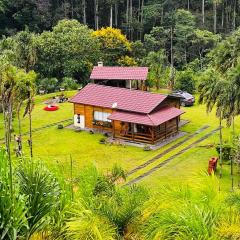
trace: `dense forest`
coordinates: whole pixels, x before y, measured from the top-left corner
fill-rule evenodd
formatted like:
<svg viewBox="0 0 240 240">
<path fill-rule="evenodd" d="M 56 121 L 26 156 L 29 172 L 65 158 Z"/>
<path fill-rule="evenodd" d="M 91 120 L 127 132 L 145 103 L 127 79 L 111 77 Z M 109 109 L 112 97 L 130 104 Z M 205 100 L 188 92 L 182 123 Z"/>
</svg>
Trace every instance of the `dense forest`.
<svg viewBox="0 0 240 240">
<path fill-rule="evenodd" d="M 199 1 L 193 0 L 186 0 L 182 1 L 176 0 L 78 0 L 60 0 L 56 1 L 50 0 L 17 0 L 15 1 L 1 0 L 1 13 L 0 18 L 1 22 L 0 27 L 1 33 L 5 35 L 11 35 L 16 32 L 22 30 L 28 25 L 30 31 L 41 32 L 44 30 L 49 30 L 60 20 L 64 18 L 72 19 L 76 19 L 92 28 L 96 29 L 108 26 L 122 29 L 128 35 L 131 40 L 141 39 L 145 33 L 149 33 L 152 28 L 156 26 L 160 26 L 169 27 L 174 25 L 174 12 L 178 9 L 184 9 L 191 12 L 196 18 L 197 26 L 202 29 L 206 29 L 215 33 L 228 33 L 234 30 L 238 27 L 240 22 L 239 13 L 239 0 L 203 0 Z"/>
<path fill-rule="evenodd" d="M 14 65 L 29 70 L 35 70 L 38 74 L 38 86 L 51 91 L 60 85 L 70 85 L 76 88 L 78 84 L 84 84 L 88 81 L 88 77 L 93 65 L 102 59 L 105 65 L 144 65 L 150 67 L 149 86 L 176 88 L 185 88 L 186 83 L 177 84 L 177 78 L 192 79 L 192 73 L 203 69 L 210 60 L 204 57 L 223 39 L 237 29 L 240 23 L 238 1 L 209 1 L 184 1 L 164 0 L 157 1 L 111 0 L 78 1 L 74 0 L 56 1 L 45 0 L 33 1 L 20 0 L 12 1 L 1 0 L 0 31 L 2 35 L 2 39 L 0 48 L 2 55 L 6 56 Z M 191 92 L 196 88 L 193 83 L 186 89 Z M 24 59 L 22 63 L 18 61 Z"/>
<path fill-rule="evenodd" d="M 234 240 L 240 239 L 240 139 L 239 135 L 240 95 L 240 4 L 239 0 L 57 0 L 0 0 L 0 134 L 1 132 L 0 147 L 0 239 L 9 240 L 82 240 L 121 240 L 191 239 Z M 43 104 L 47 105 L 56 99 L 56 95 L 72 93 L 77 91 L 63 91 L 79 89 L 88 83 L 91 70 L 101 60 L 106 66 L 149 66 L 149 72 L 147 82 L 150 91 L 168 93 L 172 90 L 179 89 L 194 93 L 198 103 L 186 109 L 187 123 L 183 128 L 183 140 L 175 139 L 176 143 L 153 151 L 147 144 L 142 149 L 126 146 L 120 142 L 106 144 L 107 135 L 63 125 L 64 118 L 72 118 L 72 105 L 68 102 L 61 103 L 61 110 L 51 115 L 43 111 Z M 129 185 L 130 181 L 159 169 L 164 166 L 162 174 L 150 177 L 151 185 Z M 213 156 L 219 156 L 219 164 L 216 174 L 207 175 L 207 162 Z M 140 171 L 131 177 L 129 173 L 136 169 Z M 125 163 L 126 170 L 114 163 Z M 79 155 L 75 160 L 72 154 Z M 98 168 L 99 163 L 105 166 Z M 94 164 L 87 166 L 90 161 Z M 162 183 L 163 178 L 167 184 Z"/>
</svg>

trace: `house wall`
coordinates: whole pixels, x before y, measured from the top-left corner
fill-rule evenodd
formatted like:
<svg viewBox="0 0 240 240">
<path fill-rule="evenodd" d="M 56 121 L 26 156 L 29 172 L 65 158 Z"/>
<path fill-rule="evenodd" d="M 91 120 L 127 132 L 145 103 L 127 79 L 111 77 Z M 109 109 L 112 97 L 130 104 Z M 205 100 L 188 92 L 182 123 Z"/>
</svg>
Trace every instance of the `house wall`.
<svg viewBox="0 0 240 240">
<path fill-rule="evenodd" d="M 174 98 L 167 98 L 160 104 L 159 105 L 159 106 L 153 110 L 158 110 L 164 107 L 169 106 L 174 107 L 180 109 L 181 105 L 180 103 L 180 99 Z"/>
<path fill-rule="evenodd" d="M 74 115 L 75 115 L 79 114 L 84 116 L 85 122 L 85 126 L 84 128 L 96 129 L 101 130 L 111 130 L 112 128 L 100 126 L 97 126 L 93 124 L 94 118 L 94 111 L 104 112 L 111 113 L 113 112 L 113 109 L 107 108 L 97 107 L 89 105 L 78 104 L 74 104 Z"/>
</svg>

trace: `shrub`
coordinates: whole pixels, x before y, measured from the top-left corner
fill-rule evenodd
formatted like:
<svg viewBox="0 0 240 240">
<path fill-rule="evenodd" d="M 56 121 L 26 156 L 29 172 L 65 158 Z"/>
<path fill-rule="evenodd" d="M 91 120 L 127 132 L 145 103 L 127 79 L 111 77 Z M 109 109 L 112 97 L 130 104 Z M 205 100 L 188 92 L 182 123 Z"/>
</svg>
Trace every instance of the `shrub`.
<svg viewBox="0 0 240 240">
<path fill-rule="evenodd" d="M 26 202 L 25 196 L 19 193 L 17 189 L 11 193 L 11 185 L 9 168 L 3 151 L 0 148 L 0 225 L 1 223 L 0 232 L 0 239 L 9 240 L 14 240 L 19 239 L 20 234 L 29 227 L 27 225 L 27 220 L 25 215 L 26 211 L 25 206 L 25 200 Z"/>
<path fill-rule="evenodd" d="M 75 79 L 68 77 L 64 77 L 62 83 L 61 82 L 61 87 L 65 89 L 66 90 L 77 90 L 79 86 L 77 83 Z"/>
<path fill-rule="evenodd" d="M 38 84 L 38 88 L 46 91 L 47 92 L 55 92 L 57 89 L 59 84 L 58 79 L 54 78 L 45 78 L 40 80 L 39 80 Z"/>
<path fill-rule="evenodd" d="M 150 146 L 146 144 L 146 146 L 145 144 L 143 149 L 145 150 L 143 151 L 151 151 L 151 147 Z"/>
<path fill-rule="evenodd" d="M 99 141 L 100 144 L 105 144 L 106 143 L 106 139 L 105 138 L 101 138 Z"/>
<path fill-rule="evenodd" d="M 18 169 L 17 174 L 20 189 L 19 190 L 22 195 L 26 196 L 26 215 L 28 223 L 28 237 L 31 237 L 31 235 L 44 229 L 44 228 L 49 222 L 49 216 L 52 211 L 56 210 L 55 208 L 58 204 L 61 191 L 57 179 L 40 163 L 36 162 L 25 162 L 20 165 Z"/>
<path fill-rule="evenodd" d="M 193 93 L 196 87 L 195 84 L 194 75 L 192 71 L 191 70 L 188 70 L 179 72 L 178 73 L 176 77 L 176 84 L 175 89 L 176 89 L 189 92 L 189 93 Z"/>
<path fill-rule="evenodd" d="M 232 152 L 233 148 L 232 146 L 228 144 L 224 144 L 222 148 L 222 155 L 223 161 L 227 162 L 231 160 Z M 220 156 L 220 145 L 217 145 L 216 148 L 216 150 Z"/>
<path fill-rule="evenodd" d="M 61 124 L 59 124 L 58 127 L 58 129 L 63 129 L 65 127 Z"/>
</svg>

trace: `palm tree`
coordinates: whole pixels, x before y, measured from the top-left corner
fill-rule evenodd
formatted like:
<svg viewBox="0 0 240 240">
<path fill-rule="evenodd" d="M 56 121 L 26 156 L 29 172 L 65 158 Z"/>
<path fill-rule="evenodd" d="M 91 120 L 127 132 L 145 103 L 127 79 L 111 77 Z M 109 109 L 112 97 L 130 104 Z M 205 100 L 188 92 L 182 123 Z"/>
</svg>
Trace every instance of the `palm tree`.
<svg viewBox="0 0 240 240">
<path fill-rule="evenodd" d="M 25 91 L 27 98 L 27 102 L 24 113 L 23 117 L 25 117 L 27 114 L 29 118 L 29 139 L 30 155 L 31 159 L 33 157 L 33 153 L 32 136 L 32 113 L 34 106 L 34 97 L 36 93 L 36 88 L 35 83 L 37 75 L 36 74 L 34 71 L 31 71 L 27 73 L 26 74 Z"/>
<path fill-rule="evenodd" d="M 236 142 L 235 141 L 236 134 L 235 133 L 235 117 L 240 114 L 240 104 L 239 106 L 240 100 L 240 65 L 237 65 L 236 67 L 230 70 L 227 76 L 228 78 L 229 84 L 227 90 L 225 91 L 224 104 L 224 118 L 226 118 L 227 122 L 227 126 L 231 126 L 232 124 L 232 138 L 233 146 Z M 231 189 L 233 190 L 234 185 L 233 172 L 233 168 L 234 160 L 232 156 L 231 158 Z"/>
<path fill-rule="evenodd" d="M 13 176 L 12 169 L 11 146 L 11 135 L 12 129 L 11 127 L 12 123 L 13 107 L 15 102 L 16 88 L 16 80 L 17 68 L 10 65 L 8 65 L 2 69 L 0 83 L 0 91 L 2 103 L 3 112 L 5 128 L 5 143 L 8 156 L 8 160 L 10 172 L 10 180 L 11 192 L 13 195 L 13 184 L 12 180 Z"/>
<path fill-rule="evenodd" d="M 220 73 L 214 69 L 210 69 L 205 72 L 203 76 L 203 80 L 199 86 L 199 90 L 200 94 L 199 101 L 200 104 L 206 104 L 206 109 L 208 113 L 212 111 L 215 106 L 216 108 L 216 115 L 219 119 L 219 130 L 220 152 L 220 179 L 222 176 L 222 165 L 223 161 L 222 156 L 223 138 L 222 131 L 222 121 L 225 113 L 224 112 L 224 108 L 226 92 L 228 88 L 229 84 L 229 82 L 225 80 L 222 79 Z"/>
<path fill-rule="evenodd" d="M 160 87 L 160 81 L 162 77 L 163 73 L 163 72 L 168 64 L 166 55 L 164 51 L 162 50 L 161 50 L 157 52 L 150 52 L 146 58 L 145 60 L 147 65 L 150 67 L 150 77 L 151 75 L 154 79 L 156 83 L 156 85 L 157 91 Z"/>
</svg>

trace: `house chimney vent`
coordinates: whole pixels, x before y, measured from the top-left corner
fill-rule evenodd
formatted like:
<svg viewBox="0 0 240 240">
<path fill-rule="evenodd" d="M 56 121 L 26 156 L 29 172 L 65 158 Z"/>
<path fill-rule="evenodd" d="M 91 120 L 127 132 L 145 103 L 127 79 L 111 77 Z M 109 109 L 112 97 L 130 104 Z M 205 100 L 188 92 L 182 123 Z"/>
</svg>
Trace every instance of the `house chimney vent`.
<svg viewBox="0 0 240 240">
<path fill-rule="evenodd" d="M 98 67 L 103 67 L 103 62 L 101 61 L 98 62 Z"/>
<path fill-rule="evenodd" d="M 112 104 L 112 108 L 116 109 L 118 105 L 116 102 Z"/>
</svg>

